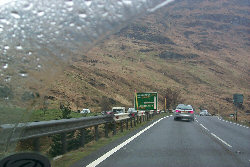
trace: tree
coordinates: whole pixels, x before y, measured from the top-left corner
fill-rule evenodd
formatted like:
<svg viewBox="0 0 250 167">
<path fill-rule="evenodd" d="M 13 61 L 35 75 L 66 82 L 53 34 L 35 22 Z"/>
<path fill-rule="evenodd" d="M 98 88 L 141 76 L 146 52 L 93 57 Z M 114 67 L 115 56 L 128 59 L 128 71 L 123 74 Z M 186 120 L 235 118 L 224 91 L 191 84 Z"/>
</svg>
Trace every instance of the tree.
<svg viewBox="0 0 250 167">
<path fill-rule="evenodd" d="M 43 110 L 45 116 L 45 112 L 48 110 L 48 106 L 49 104 L 47 96 L 46 95 L 43 99 L 42 112 Z"/>
<path fill-rule="evenodd" d="M 173 88 L 167 88 L 166 91 L 165 95 L 166 101 L 166 108 L 168 109 L 173 108 L 179 103 L 184 100 L 182 99 L 181 95 L 181 91 L 177 89 Z"/>
<path fill-rule="evenodd" d="M 61 119 L 62 118 L 63 119 L 67 119 L 71 118 L 70 113 L 71 115 L 71 109 L 68 103 L 67 105 L 66 105 L 62 103 L 60 103 L 60 109 L 62 113 Z"/>
<path fill-rule="evenodd" d="M 106 111 L 111 110 L 113 104 L 115 104 L 115 101 L 112 99 L 108 98 L 104 96 L 103 96 L 100 104 L 101 108 L 102 111 Z"/>
</svg>

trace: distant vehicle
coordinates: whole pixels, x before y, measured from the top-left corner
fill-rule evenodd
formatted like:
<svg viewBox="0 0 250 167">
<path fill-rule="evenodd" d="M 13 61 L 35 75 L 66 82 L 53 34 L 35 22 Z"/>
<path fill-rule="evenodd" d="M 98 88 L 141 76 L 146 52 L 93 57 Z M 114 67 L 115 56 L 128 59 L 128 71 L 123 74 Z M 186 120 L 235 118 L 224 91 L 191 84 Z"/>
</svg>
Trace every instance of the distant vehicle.
<svg viewBox="0 0 250 167">
<path fill-rule="evenodd" d="M 183 119 L 187 119 L 191 121 L 194 121 L 194 111 L 191 105 L 179 104 L 176 108 L 174 115 L 174 120 Z"/>
<path fill-rule="evenodd" d="M 201 116 L 210 116 L 212 114 L 209 114 L 207 110 L 201 110 L 200 115 Z"/>
<path fill-rule="evenodd" d="M 88 109 L 81 109 L 83 110 L 79 112 L 82 114 L 86 114 L 90 113 L 90 110 Z"/>
<path fill-rule="evenodd" d="M 125 113 L 125 107 L 113 107 L 112 109 L 112 113 L 116 114 L 121 113 Z"/>
<path fill-rule="evenodd" d="M 133 117 L 137 115 L 137 110 L 136 112 L 135 108 L 129 108 L 127 112 L 128 112 L 130 117 Z"/>
<path fill-rule="evenodd" d="M 104 115 L 107 114 L 112 114 L 112 113 L 111 109 L 110 111 L 106 111 L 105 110 Z"/>
</svg>

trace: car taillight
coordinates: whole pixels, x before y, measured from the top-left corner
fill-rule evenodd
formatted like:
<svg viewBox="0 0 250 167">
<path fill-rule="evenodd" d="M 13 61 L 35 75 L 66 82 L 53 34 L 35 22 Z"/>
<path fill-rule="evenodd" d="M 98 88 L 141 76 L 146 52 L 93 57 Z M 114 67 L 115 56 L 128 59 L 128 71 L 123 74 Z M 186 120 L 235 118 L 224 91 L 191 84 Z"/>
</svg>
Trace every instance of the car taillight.
<svg viewBox="0 0 250 167">
<path fill-rule="evenodd" d="M 187 112 L 193 114 L 195 112 L 193 111 L 189 111 Z"/>
<path fill-rule="evenodd" d="M 176 110 L 177 114 L 178 113 L 182 111 Z"/>
</svg>

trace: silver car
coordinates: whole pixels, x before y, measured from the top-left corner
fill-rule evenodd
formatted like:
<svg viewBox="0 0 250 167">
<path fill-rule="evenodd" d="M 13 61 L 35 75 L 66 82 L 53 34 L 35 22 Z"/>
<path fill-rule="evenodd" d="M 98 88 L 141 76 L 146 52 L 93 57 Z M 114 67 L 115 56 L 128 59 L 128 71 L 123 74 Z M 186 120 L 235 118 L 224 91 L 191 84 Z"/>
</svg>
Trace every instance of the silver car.
<svg viewBox="0 0 250 167">
<path fill-rule="evenodd" d="M 192 121 L 194 121 L 194 111 L 191 105 L 179 104 L 176 108 L 174 114 L 174 120 L 185 119 Z"/>
</svg>

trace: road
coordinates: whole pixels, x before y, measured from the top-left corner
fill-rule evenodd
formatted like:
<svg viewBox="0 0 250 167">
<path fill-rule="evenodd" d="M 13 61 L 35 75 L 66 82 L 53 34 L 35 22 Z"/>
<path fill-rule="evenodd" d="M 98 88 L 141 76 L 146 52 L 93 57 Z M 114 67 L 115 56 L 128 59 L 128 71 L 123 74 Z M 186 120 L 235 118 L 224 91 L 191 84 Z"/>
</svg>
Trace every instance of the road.
<svg viewBox="0 0 250 167">
<path fill-rule="evenodd" d="M 228 122 L 214 116 L 204 117 L 196 116 L 194 122 L 180 121 L 174 121 L 171 116 L 153 122 L 131 134 L 103 148 L 80 161 L 74 164 L 72 167 L 83 167 L 85 166 L 92 167 L 96 166 L 101 167 L 164 167 L 166 166 L 171 167 L 218 167 L 241 167 L 250 166 L 250 129 L 247 127 Z"/>
</svg>

